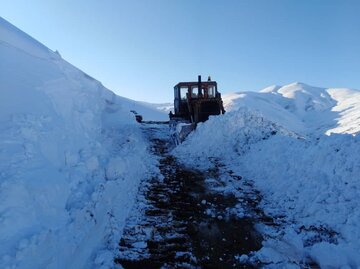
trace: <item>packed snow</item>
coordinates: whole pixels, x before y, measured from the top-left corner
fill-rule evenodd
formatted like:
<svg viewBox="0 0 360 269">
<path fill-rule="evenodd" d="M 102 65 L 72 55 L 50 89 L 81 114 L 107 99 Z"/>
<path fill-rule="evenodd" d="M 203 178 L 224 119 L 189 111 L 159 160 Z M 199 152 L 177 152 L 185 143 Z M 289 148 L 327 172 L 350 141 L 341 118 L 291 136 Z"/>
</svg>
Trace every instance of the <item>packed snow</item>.
<svg viewBox="0 0 360 269">
<path fill-rule="evenodd" d="M 135 110 L 146 119 L 162 120 L 167 118 L 167 114 L 145 106 L 137 102 L 120 97 L 105 88 L 98 82 L 65 61 L 60 56 L 7 22 L 0 17 L 0 201 L 0 268 L 100 268 L 113 263 L 112 252 L 117 246 L 125 219 L 132 206 L 139 182 L 157 169 L 154 161 L 148 152 L 146 139 L 130 110 Z"/>
</svg>

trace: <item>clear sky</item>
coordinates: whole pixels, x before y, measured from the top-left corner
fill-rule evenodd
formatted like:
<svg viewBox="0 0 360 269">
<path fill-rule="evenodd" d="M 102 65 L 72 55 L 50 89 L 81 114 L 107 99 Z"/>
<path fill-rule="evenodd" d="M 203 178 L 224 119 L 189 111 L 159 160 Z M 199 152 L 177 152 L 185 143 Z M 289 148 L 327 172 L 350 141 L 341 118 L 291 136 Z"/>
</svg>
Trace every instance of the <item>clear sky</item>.
<svg viewBox="0 0 360 269">
<path fill-rule="evenodd" d="M 58 50 L 63 58 L 102 82 L 105 86 L 120 95 L 134 99 L 155 102 L 167 102 L 173 99 L 173 86 L 180 81 L 196 81 L 199 73 L 205 78 L 209 75 L 218 82 L 220 91 L 224 93 L 243 90 L 259 90 L 267 86 L 275 84 L 282 85 L 297 81 L 316 86 L 360 88 L 360 0 L 354 0 L 172 0 L 0 0 L 0 15 L 53 50 Z"/>
</svg>

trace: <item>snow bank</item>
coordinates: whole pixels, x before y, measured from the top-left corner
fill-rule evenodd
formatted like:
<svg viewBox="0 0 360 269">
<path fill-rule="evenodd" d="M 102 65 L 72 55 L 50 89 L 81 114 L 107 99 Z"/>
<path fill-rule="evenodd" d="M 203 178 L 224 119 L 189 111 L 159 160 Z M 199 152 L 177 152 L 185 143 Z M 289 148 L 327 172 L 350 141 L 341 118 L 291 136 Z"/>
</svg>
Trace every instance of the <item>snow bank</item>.
<svg viewBox="0 0 360 269">
<path fill-rule="evenodd" d="M 328 263 L 335 255 L 342 258 L 341 264 L 331 264 L 336 267 L 360 265 L 360 235 L 359 231 L 360 203 L 359 192 L 360 157 L 357 152 L 360 148 L 360 137 L 348 135 L 331 135 L 312 141 L 304 141 L 286 137 L 277 136 L 267 141 L 262 141 L 253 146 L 249 152 L 242 157 L 236 169 L 255 181 L 258 188 L 266 194 L 265 208 L 271 215 L 276 216 L 286 215 L 288 223 L 296 223 L 289 230 L 295 229 L 303 235 L 303 241 L 309 243 L 309 254 L 321 264 L 324 262 Z M 310 237 L 306 231 L 321 229 L 330 235 L 328 242 L 316 242 L 315 238 Z M 321 257 L 317 256 L 319 251 L 323 253 Z M 323 247 L 330 250 L 319 250 Z M 255 167 L 255 164 L 262 164 Z"/>
<path fill-rule="evenodd" d="M 168 116 L 130 100 L 119 97 L 103 87 L 100 83 L 63 60 L 58 53 L 53 52 L 4 20 L 0 18 L 0 227 L 0 268 L 85 268 L 106 266 L 112 263 L 112 250 L 117 246 L 124 222 L 134 200 L 139 181 L 157 168 L 147 151 L 147 144 L 138 125 L 135 121 L 131 109 L 138 110 L 146 118 L 150 115 L 155 120 Z"/>
<path fill-rule="evenodd" d="M 288 131 L 277 124 L 263 118 L 260 114 L 252 112 L 246 109 L 242 109 L 239 111 L 233 112 L 229 112 L 220 117 L 210 116 L 210 120 L 204 123 L 199 123 L 196 130 L 189 135 L 188 139 L 185 140 L 181 146 L 176 148 L 174 152 L 178 153 L 189 154 L 192 158 L 196 159 L 201 163 L 202 161 L 206 162 L 209 156 L 221 159 L 228 158 L 230 162 L 234 156 L 237 157 L 237 155 L 232 155 L 228 152 L 233 152 L 238 154 L 242 154 L 248 151 L 250 146 L 251 145 L 261 140 L 267 139 L 272 136 L 281 133 L 296 136 L 295 133 Z"/>
<path fill-rule="evenodd" d="M 219 159 L 230 169 L 247 180 L 253 181 L 264 197 L 261 205 L 267 213 L 285 224 L 281 233 L 269 233 L 262 249 L 258 254 L 258 258 L 265 263 L 288 262 L 298 264 L 305 260 L 310 259 L 320 264 L 322 268 L 339 268 L 343 266 L 360 267 L 360 225 L 358 221 L 360 217 L 360 187 L 359 183 L 360 167 L 360 137 L 343 134 L 324 135 L 308 138 L 289 131 L 259 114 L 247 109 L 241 109 L 218 117 L 211 117 L 209 121 L 199 125 L 196 131 L 190 135 L 184 143 L 174 150 L 175 154 L 187 164 L 205 168 L 213 158 Z"/>
</svg>

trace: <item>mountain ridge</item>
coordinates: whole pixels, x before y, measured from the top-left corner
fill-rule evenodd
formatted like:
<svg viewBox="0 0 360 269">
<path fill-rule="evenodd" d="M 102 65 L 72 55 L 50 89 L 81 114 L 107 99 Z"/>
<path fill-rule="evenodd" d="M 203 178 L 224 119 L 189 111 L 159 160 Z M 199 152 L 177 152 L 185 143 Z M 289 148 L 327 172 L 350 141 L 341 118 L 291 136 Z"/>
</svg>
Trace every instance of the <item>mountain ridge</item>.
<svg viewBox="0 0 360 269">
<path fill-rule="evenodd" d="M 295 82 L 290 84 L 282 86 L 273 85 L 265 88 L 258 92 L 253 92 L 247 91 L 228 94 L 223 94 L 224 105 L 227 111 L 232 111 L 244 107 L 258 111 L 264 116 L 277 123 L 294 131 L 309 135 L 313 134 L 317 135 L 321 134 L 342 133 L 356 134 L 360 131 L 360 117 L 357 117 L 357 113 L 360 113 L 360 90 L 344 88 L 326 88 L 316 87 L 300 82 Z"/>
</svg>

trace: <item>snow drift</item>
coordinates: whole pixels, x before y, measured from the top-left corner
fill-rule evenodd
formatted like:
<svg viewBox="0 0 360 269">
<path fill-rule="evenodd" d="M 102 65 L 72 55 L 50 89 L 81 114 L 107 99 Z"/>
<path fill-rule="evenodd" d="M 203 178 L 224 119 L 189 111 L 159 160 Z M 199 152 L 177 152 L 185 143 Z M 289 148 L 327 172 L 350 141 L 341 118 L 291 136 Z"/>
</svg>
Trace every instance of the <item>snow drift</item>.
<svg viewBox="0 0 360 269">
<path fill-rule="evenodd" d="M 147 144 L 138 125 L 129 110 L 135 110 L 146 118 L 153 119 L 165 119 L 167 115 L 128 99 L 120 97 L 103 87 L 100 83 L 63 60 L 59 54 L 53 52 L 0 17 L 0 226 L 0 268 L 81 268 L 100 267 L 112 262 L 111 249 L 116 248 L 125 218 L 132 205 L 139 181 L 156 168 L 147 151 Z"/>
</svg>

